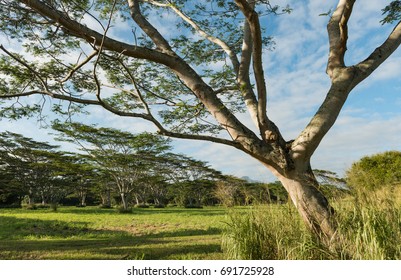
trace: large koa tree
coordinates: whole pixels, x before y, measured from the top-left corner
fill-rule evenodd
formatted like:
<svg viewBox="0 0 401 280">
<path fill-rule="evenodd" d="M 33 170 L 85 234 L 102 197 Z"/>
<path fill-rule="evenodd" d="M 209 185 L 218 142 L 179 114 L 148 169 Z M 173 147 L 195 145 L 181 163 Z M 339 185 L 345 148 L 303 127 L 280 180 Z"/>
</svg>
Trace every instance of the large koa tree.
<svg viewBox="0 0 401 280">
<path fill-rule="evenodd" d="M 277 15 L 291 11 L 290 7 L 277 7 L 267 0 L 209 0 L 201 1 L 167 0 L 76 0 L 72 1 L 60 0 L 0 0 L 0 30 L 8 41 L 22 46 L 20 54 L 4 44 L 0 46 L 2 56 L 0 62 L 0 94 L 2 99 L 15 100 L 3 106 L 2 116 L 17 117 L 39 112 L 48 97 L 67 101 L 66 105 L 53 103 L 53 110 L 66 114 L 81 110 L 84 105 L 99 106 L 117 115 L 143 119 L 154 124 L 160 134 L 171 137 L 210 141 L 233 147 L 258 160 L 281 181 L 305 222 L 318 236 L 327 241 L 335 235 L 332 210 L 327 200 L 316 188 L 317 183 L 310 165 L 311 158 L 323 138 L 334 124 L 351 90 L 373 72 L 394 52 L 401 42 L 400 1 L 394 1 L 383 9 L 386 13 L 385 21 L 397 23 L 387 39 L 365 59 L 353 65 L 345 64 L 348 35 L 348 23 L 356 0 L 339 0 L 334 12 L 330 13 L 327 28 L 329 43 L 327 73 L 331 81 L 325 100 L 307 125 L 294 140 L 284 139 L 279 129 L 267 114 L 267 92 L 262 54 L 271 41 L 260 21 L 260 16 Z M 247 111 L 255 127 L 246 126 L 237 116 L 242 111 Z M 43 96 L 35 100 L 34 95 Z M 28 97 L 26 103 L 21 98 Z"/>
</svg>

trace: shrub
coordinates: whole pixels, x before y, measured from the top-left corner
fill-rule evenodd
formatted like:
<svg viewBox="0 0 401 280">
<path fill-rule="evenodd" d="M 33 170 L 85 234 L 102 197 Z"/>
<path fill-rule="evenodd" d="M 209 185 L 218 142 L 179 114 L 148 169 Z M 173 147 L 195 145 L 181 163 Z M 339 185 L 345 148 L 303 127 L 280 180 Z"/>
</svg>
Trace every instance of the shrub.
<svg viewBox="0 0 401 280">
<path fill-rule="evenodd" d="M 155 203 L 154 208 L 164 208 L 167 207 L 163 204 L 156 204 Z"/>
<path fill-rule="evenodd" d="M 203 207 L 202 205 L 196 204 L 188 204 L 184 206 L 185 208 L 192 209 L 202 209 Z"/>
<path fill-rule="evenodd" d="M 147 204 L 142 203 L 140 204 L 135 204 L 134 207 L 137 208 L 147 208 L 151 207 Z"/>
<path fill-rule="evenodd" d="M 132 210 L 134 209 L 130 208 L 125 209 L 124 207 L 120 207 L 118 208 L 117 209 L 118 213 L 123 214 L 130 214 L 134 211 Z"/>
</svg>

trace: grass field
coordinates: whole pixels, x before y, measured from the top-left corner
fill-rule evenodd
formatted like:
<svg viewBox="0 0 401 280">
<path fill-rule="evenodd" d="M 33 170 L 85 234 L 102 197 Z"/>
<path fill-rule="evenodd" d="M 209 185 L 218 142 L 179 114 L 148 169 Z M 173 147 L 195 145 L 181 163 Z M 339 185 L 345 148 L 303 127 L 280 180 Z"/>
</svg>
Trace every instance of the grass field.
<svg viewBox="0 0 401 280">
<path fill-rule="evenodd" d="M 221 232 L 224 225 L 226 210 L 222 208 L 214 207 L 199 209 L 167 208 L 161 209 L 134 209 L 132 214 L 118 214 L 115 209 L 102 209 L 95 207 L 78 208 L 74 207 L 60 207 L 56 213 L 48 209 L 33 210 L 21 209 L 0 209 L 0 259 L 124 259 L 223 259 L 221 248 Z"/>
<path fill-rule="evenodd" d="M 384 260 L 401 259 L 401 191 L 398 187 L 396 192 L 391 190 L 362 193 L 346 197 L 332 203 L 336 210 L 336 220 L 338 227 L 339 236 L 331 247 L 326 247 L 313 237 L 292 205 L 282 204 L 227 208 L 219 207 L 206 207 L 202 209 L 187 209 L 175 207 L 158 209 L 152 208 L 135 208 L 132 213 L 122 214 L 115 209 L 103 209 L 96 207 L 77 208 L 73 207 L 60 207 L 56 213 L 48 209 L 29 210 L 25 209 L 0 209 L 0 259 L 118 259 L 149 259 L 153 260 L 184 259 L 315 259 L 380 259 Z"/>
</svg>

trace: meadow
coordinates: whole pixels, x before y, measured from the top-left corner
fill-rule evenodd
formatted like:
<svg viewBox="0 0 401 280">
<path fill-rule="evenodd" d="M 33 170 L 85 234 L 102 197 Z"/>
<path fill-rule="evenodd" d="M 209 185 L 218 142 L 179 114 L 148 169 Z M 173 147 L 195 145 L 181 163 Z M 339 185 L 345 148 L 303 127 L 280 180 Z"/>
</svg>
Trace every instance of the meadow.
<svg viewBox="0 0 401 280">
<path fill-rule="evenodd" d="M 189 209 L 176 207 L 158 208 L 134 208 L 132 212 L 123 214 L 114 209 L 104 209 L 97 207 L 59 207 L 56 212 L 49 209 L 28 210 L 24 208 L 18 209 L 0 209 L 0 259 L 102 259 L 106 260 L 137 259 L 189 259 L 193 260 L 236 259 L 351 259 L 358 260 L 377 259 L 386 260 L 401 259 L 401 192 L 399 187 L 384 190 L 364 192 L 347 195 L 331 202 L 335 209 L 339 236 L 330 248 L 320 243 L 305 227 L 294 207 L 290 204 L 277 204 L 227 208 L 215 206 L 198 209 Z"/>
<path fill-rule="evenodd" d="M 221 233 L 226 212 L 225 208 L 213 207 L 200 209 L 168 208 L 157 209 L 151 208 L 135 208 L 131 214 L 120 214 L 114 209 L 103 209 L 96 207 L 79 208 L 75 207 L 59 207 L 56 213 L 48 209 L 29 210 L 25 209 L 0 209 L 0 259 L 102 259 L 106 260 L 119 259 L 223 259 L 223 254 L 221 248 Z"/>
</svg>

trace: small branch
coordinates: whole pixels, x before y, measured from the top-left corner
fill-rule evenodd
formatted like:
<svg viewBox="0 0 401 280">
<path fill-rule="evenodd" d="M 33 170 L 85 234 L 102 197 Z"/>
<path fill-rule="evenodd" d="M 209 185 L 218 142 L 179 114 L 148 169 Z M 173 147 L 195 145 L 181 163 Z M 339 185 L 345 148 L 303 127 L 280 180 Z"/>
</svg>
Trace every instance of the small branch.
<svg viewBox="0 0 401 280">
<path fill-rule="evenodd" d="M 65 100 L 81 104 L 92 105 L 101 105 L 98 101 L 94 100 L 86 99 L 75 98 L 75 97 L 58 94 L 47 91 L 33 90 L 34 91 L 30 91 L 21 93 L 5 95 L 1 95 L 0 97 L 3 98 L 16 98 L 29 96 L 34 95 L 44 95 L 57 99 L 61 100 Z"/>
<path fill-rule="evenodd" d="M 86 64 L 94 57 L 100 52 L 97 50 L 95 50 L 85 59 L 80 63 L 78 64 L 72 69 L 71 70 L 64 79 L 61 80 L 60 83 L 63 83 L 69 80 L 72 76 L 72 75 Z"/>
<path fill-rule="evenodd" d="M 47 91 L 48 91 L 48 87 L 46 81 L 41 77 L 39 73 L 28 64 L 10 52 L 2 45 L 0 45 L 0 49 L 20 64 L 27 68 L 40 82 L 41 83 L 44 90 Z"/>
<path fill-rule="evenodd" d="M 173 4 L 165 4 L 165 6 L 170 8 L 171 9 L 180 17 L 191 26 L 197 32 L 203 37 L 209 41 L 217 45 L 223 49 L 230 59 L 234 69 L 235 73 L 238 73 L 239 69 L 239 62 L 237 56 L 235 52 L 227 43 L 220 39 L 216 37 L 209 34 L 203 29 L 192 19 L 180 10 Z M 155 4 L 154 1 L 147 1 Z M 160 3 L 156 3 L 159 4 L 160 6 Z"/>
<path fill-rule="evenodd" d="M 238 86 L 227 86 L 225 87 L 219 88 L 214 90 L 214 91 L 216 95 L 230 91 L 237 91 L 239 90 Z"/>
</svg>

